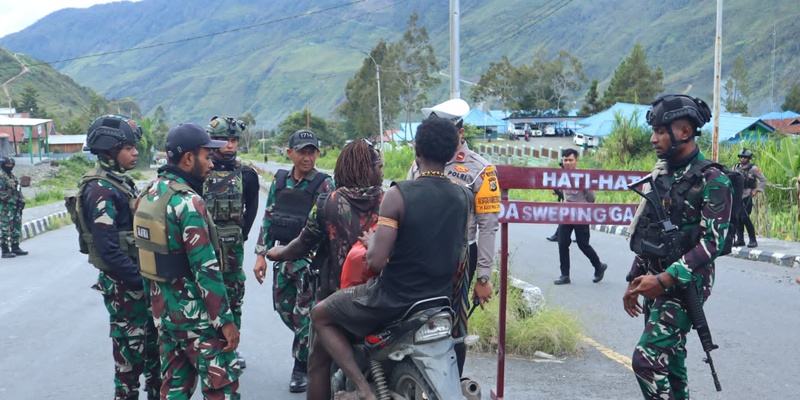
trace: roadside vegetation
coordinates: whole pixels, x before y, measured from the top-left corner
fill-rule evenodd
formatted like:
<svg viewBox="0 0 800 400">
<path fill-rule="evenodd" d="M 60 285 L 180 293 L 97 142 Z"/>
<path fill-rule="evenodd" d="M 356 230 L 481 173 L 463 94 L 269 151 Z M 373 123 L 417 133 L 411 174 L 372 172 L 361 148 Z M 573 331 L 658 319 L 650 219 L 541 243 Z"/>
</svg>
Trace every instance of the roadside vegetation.
<svg viewBox="0 0 800 400">
<path fill-rule="evenodd" d="M 506 317 L 506 353 L 510 355 L 533 356 L 538 351 L 560 357 L 579 353 L 579 345 L 584 327 L 576 316 L 561 308 L 544 305 L 531 311 L 519 288 L 513 287 L 509 280 Z M 480 352 L 495 353 L 498 347 L 499 333 L 499 273 L 492 275 L 492 282 L 495 289 L 492 301 L 485 305 L 485 309 L 476 309 L 469 320 L 469 334 L 477 334 L 481 337 L 479 342 L 471 349 Z"/>
</svg>

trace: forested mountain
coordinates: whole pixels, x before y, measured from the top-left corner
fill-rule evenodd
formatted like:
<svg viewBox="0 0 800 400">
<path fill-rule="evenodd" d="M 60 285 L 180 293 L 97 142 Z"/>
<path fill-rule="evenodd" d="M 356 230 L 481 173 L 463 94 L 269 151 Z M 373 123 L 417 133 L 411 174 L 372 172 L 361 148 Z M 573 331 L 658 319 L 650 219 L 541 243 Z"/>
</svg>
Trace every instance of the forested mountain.
<svg viewBox="0 0 800 400">
<path fill-rule="evenodd" d="M 25 30 L 0 38 L 0 46 L 49 62 L 60 71 L 109 98 L 135 97 L 145 114 L 150 114 L 160 105 L 166 110 L 168 122 L 202 121 L 215 114 L 241 115 L 250 110 L 262 127 L 272 127 L 292 112 L 309 106 L 314 113 L 328 117 L 343 100 L 345 83 L 361 66 L 365 56 L 358 48 L 369 51 L 380 39 L 399 40 L 413 11 L 419 14 L 418 24 L 427 28 L 441 68 L 448 69 L 449 46 L 448 0 L 270 0 L 144 0 L 97 5 L 87 9 L 66 9 L 51 14 Z M 645 49 L 648 65 L 663 69 L 665 90 L 688 93 L 710 99 L 712 87 L 716 0 L 672 0 L 664 3 L 634 0 L 461 0 L 461 78 L 475 82 L 491 63 L 506 54 L 513 64 L 529 63 L 538 50 L 553 56 L 565 49 L 580 60 L 588 80 L 599 79 L 601 91 L 607 86 L 614 70 L 639 42 Z M 726 0 L 723 36 L 723 80 L 727 78 L 737 57 L 744 58 L 753 92 L 749 100 L 751 113 L 756 114 L 779 107 L 792 85 L 800 80 L 800 43 L 796 40 L 800 10 L 794 1 Z M 447 79 L 431 90 L 430 99 L 444 99 L 448 96 Z M 572 97 L 579 107 L 588 85 Z M 382 79 L 390 79 L 391 71 L 382 71 Z M 462 97 L 467 97 L 468 87 L 462 86 Z"/>
</svg>

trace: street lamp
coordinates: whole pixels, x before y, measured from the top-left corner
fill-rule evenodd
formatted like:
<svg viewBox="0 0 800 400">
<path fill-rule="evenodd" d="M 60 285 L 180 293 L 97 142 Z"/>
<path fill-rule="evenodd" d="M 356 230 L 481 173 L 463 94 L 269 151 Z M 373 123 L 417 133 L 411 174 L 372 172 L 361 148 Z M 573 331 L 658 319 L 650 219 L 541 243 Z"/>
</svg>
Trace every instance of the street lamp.
<svg viewBox="0 0 800 400">
<path fill-rule="evenodd" d="M 380 80 L 380 66 L 371 55 L 366 51 L 360 48 L 358 49 L 365 54 L 371 59 L 375 66 L 376 72 L 377 89 L 378 101 L 379 125 L 380 149 L 383 150 L 384 133 L 382 115 L 381 89 Z"/>
</svg>

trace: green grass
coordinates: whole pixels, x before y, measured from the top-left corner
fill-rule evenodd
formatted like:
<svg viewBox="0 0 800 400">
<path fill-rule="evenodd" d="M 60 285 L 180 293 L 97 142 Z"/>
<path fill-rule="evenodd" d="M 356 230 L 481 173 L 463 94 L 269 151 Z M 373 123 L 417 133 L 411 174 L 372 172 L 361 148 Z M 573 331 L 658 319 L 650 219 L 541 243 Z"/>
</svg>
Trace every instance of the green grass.
<svg viewBox="0 0 800 400">
<path fill-rule="evenodd" d="M 533 356 L 535 352 L 540 351 L 553 355 L 562 356 L 575 354 L 579 352 L 579 345 L 584 327 L 576 316 L 559 307 L 544 306 L 539 312 L 535 314 L 527 310 L 521 291 L 513 287 L 509 284 L 506 318 L 506 352 L 511 355 L 526 356 Z M 469 320 L 469 333 L 481 335 L 480 341 L 471 348 L 480 352 L 495 353 L 499 334 L 499 293 L 498 274 L 494 274 L 492 279 L 495 290 L 492 301 L 482 310 L 476 310 Z"/>
<path fill-rule="evenodd" d="M 56 176 L 42 180 L 39 186 L 61 189 L 76 189 L 82 176 L 94 166 L 94 164 L 81 155 L 76 155 L 66 160 L 59 161 L 60 168 Z"/>
<path fill-rule="evenodd" d="M 47 189 L 47 190 L 38 192 L 33 198 L 26 199 L 26 207 L 33 207 L 41 205 L 59 202 L 63 202 L 65 195 L 62 189 L 55 188 L 57 189 Z"/>
<path fill-rule="evenodd" d="M 50 224 L 46 227 L 46 231 L 50 231 L 58 229 L 65 226 L 71 225 L 73 224 L 68 215 L 63 217 L 55 217 L 50 220 Z"/>
</svg>

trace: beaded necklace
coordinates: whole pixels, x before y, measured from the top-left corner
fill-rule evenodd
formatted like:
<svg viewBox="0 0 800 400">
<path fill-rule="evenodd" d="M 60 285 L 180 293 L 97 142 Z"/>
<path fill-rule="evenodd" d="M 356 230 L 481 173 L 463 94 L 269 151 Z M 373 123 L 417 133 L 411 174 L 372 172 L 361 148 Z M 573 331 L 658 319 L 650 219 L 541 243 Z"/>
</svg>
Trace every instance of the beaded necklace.
<svg viewBox="0 0 800 400">
<path fill-rule="evenodd" d="M 439 171 L 426 171 L 421 173 L 420 173 L 419 177 L 423 177 L 427 176 L 428 177 L 436 177 L 443 178 L 447 179 L 444 173 Z"/>
</svg>

